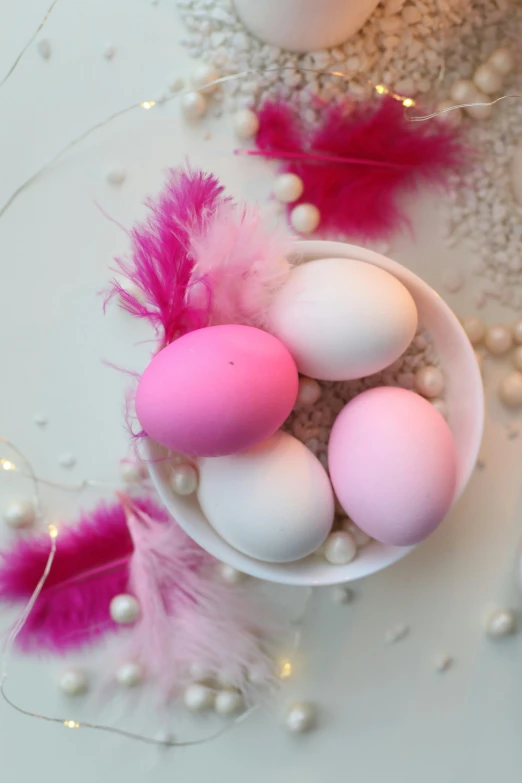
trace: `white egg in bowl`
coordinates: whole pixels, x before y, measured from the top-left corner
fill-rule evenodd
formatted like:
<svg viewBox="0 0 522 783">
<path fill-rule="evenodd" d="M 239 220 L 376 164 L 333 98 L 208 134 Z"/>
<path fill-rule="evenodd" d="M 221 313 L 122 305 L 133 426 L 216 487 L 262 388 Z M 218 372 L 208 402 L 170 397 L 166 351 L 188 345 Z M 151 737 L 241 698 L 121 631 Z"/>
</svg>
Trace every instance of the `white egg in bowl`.
<svg viewBox="0 0 522 783">
<path fill-rule="evenodd" d="M 301 264 L 320 259 L 349 259 L 380 268 L 393 276 L 409 291 L 417 309 L 419 322 L 428 336 L 445 379 L 444 406 L 455 449 L 455 480 L 451 500 L 452 507 L 464 490 L 476 463 L 482 436 L 484 412 L 483 385 L 474 351 L 458 319 L 438 294 L 410 270 L 379 254 L 361 247 L 338 242 L 318 241 L 296 241 L 294 263 Z M 336 564 L 315 553 L 291 562 L 267 562 L 244 553 L 227 542 L 208 521 L 199 505 L 196 493 L 185 495 L 174 492 L 171 483 L 172 466 L 167 450 L 148 438 L 144 443 L 144 457 L 147 461 L 151 478 L 162 501 L 172 516 L 194 541 L 215 557 L 240 571 L 258 578 L 289 585 L 324 586 L 355 580 L 383 569 L 402 558 L 412 550 L 413 546 L 395 546 L 372 540 L 358 548 L 357 556 L 346 564 Z"/>
</svg>

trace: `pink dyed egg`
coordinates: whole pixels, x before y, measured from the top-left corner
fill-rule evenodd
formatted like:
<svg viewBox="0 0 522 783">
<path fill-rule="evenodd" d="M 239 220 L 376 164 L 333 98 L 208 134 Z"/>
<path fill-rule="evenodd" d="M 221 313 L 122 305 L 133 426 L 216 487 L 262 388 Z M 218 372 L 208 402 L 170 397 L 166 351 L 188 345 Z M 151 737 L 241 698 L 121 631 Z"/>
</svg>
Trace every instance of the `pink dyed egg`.
<svg viewBox="0 0 522 783">
<path fill-rule="evenodd" d="M 412 545 L 424 539 L 439 525 L 451 506 L 456 484 L 456 453 L 451 431 L 441 414 L 428 402 L 413 392 L 391 387 L 381 387 L 364 392 L 349 403 L 341 412 L 333 426 L 329 444 L 329 469 L 333 486 L 341 505 L 356 525 L 369 535 L 382 543 L 399 546 Z"/>
<path fill-rule="evenodd" d="M 183 336 L 163 349 L 153 358 L 140 379 L 136 396 L 136 414 L 145 432 L 156 441 L 172 450 L 194 456 L 216 456 L 232 454 L 248 448 L 270 437 L 282 424 L 294 406 L 298 389 L 298 377 L 295 363 L 286 347 L 273 336 L 261 330 L 241 325 L 221 325 L 197 330 Z"/>
</svg>

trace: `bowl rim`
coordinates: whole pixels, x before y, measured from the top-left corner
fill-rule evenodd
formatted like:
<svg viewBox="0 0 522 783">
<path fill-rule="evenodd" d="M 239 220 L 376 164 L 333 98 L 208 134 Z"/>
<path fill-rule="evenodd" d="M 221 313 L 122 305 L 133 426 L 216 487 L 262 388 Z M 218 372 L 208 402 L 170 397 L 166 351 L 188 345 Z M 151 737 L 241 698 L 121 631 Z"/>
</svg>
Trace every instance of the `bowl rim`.
<svg viewBox="0 0 522 783">
<path fill-rule="evenodd" d="M 151 479 L 161 500 L 173 518 L 196 543 L 219 560 L 251 576 L 281 584 L 300 586 L 326 586 L 344 583 L 368 576 L 386 568 L 404 557 L 418 546 L 394 547 L 374 541 L 364 547 L 365 559 L 358 556 L 349 564 L 342 566 L 331 565 L 313 555 L 293 563 L 267 563 L 243 554 L 220 538 L 203 516 L 196 500 L 176 496 L 171 489 L 165 469 L 167 450 L 146 437 L 143 447 L 143 456 L 147 462 Z M 473 349 L 457 317 L 446 302 L 423 280 L 408 268 L 372 250 L 343 242 L 320 240 L 295 240 L 293 256 L 295 264 L 322 258 L 350 258 L 373 264 L 389 272 L 411 289 L 430 299 L 458 340 L 469 361 L 465 372 L 471 373 L 470 384 L 473 390 L 472 399 L 467 398 L 467 404 L 475 415 L 472 437 L 468 443 L 466 464 L 461 464 L 452 507 L 462 494 L 474 469 L 482 439 L 484 420 L 484 395 L 482 379 Z M 204 520 L 204 526 L 198 516 Z"/>
</svg>

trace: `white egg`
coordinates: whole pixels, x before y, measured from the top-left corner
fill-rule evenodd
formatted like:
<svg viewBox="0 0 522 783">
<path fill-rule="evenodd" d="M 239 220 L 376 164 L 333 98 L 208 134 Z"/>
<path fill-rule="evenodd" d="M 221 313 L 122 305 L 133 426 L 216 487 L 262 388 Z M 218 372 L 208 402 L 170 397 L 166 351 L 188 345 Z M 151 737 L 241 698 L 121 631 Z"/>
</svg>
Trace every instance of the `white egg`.
<svg viewBox="0 0 522 783">
<path fill-rule="evenodd" d="M 288 280 L 275 297 L 269 313 L 270 331 L 286 345 L 295 359 L 299 372 L 316 379 L 336 381 L 359 378 L 378 372 L 394 362 L 406 349 L 414 337 L 418 320 L 416 306 L 410 293 L 400 281 L 387 272 L 371 264 L 350 259 L 330 258 L 308 262 L 294 268 Z"/>
<path fill-rule="evenodd" d="M 321 545 L 330 531 L 334 516 L 334 496 L 327 474 L 318 460 L 301 442 L 284 432 L 278 432 L 266 441 L 242 453 L 216 458 L 204 458 L 199 461 L 200 478 L 197 492 L 201 507 L 209 522 L 223 539 L 242 553 L 266 562 L 291 562 L 309 555 Z"/>
</svg>

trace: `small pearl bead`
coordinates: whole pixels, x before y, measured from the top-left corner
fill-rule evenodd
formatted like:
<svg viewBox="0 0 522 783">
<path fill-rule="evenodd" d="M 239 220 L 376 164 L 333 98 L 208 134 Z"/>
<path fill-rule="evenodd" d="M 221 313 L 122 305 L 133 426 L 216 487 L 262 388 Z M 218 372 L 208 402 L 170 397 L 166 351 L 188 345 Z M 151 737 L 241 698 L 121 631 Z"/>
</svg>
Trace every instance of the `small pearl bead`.
<svg viewBox="0 0 522 783">
<path fill-rule="evenodd" d="M 119 685 L 123 687 L 130 688 L 135 687 L 141 684 L 143 680 L 143 671 L 141 666 L 135 662 L 128 662 L 119 667 L 116 673 L 116 679 Z"/>
<path fill-rule="evenodd" d="M 475 345 L 479 343 L 483 340 L 485 333 L 485 326 L 483 320 L 476 316 L 468 316 L 462 320 L 462 326 L 472 345 Z"/>
<path fill-rule="evenodd" d="M 341 525 L 342 529 L 350 533 L 354 537 L 357 547 L 360 548 L 368 544 L 372 540 L 370 536 L 358 527 L 348 518 L 347 518 L 342 521 Z"/>
<path fill-rule="evenodd" d="M 254 112 L 248 109 L 242 109 L 235 113 L 233 120 L 234 129 L 236 136 L 240 139 L 245 140 L 253 138 L 257 134 L 260 125 L 258 117 Z"/>
<path fill-rule="evenodd" d="M 221 75 L 212 65 L 204 64 L 196 68 L 192 75 L 192 84 L 196 90 L 204 90 L 208 93 L 214 92 L 216 90 L 218 85 L 213 85 L 209 87 L 208 85 L 220 78 Z"/>
<path fill-rule="evenodd" d="M 489 118 L 492 114 L 493 108 L 491 105 L 477 105 L 467 107 L 465 110 L 469 116 L 475 119 L 480 120 Z M 478 91 L 477 92 L 469 103 L 487 104 L 489 100 L 488 96 Z"/>
<path fill-rule="evenodd" d="M 273 189 L 275 197 L 279 202 L 286 203 L 292 203 L 298 200 L 301 196 L 304 189 L 304 185 L 302 179 L 298 176 L 292 173 L 286 173 L 278 177 L 275 181 Z"/>
<path fill-rule="evenodd" d="M 330 593 L 332 602 L 338 605 L 344 605 L 352 602 L 353 598 L 353 591 L 349 588 L 342 585 L 337 585 L 332 588 Z"/>
<path fill-rule="evenodd" d="M 120 474 L 123 481 L 128 484 L 138 483 L 148 476 L 146 467 L 138 462 L 133 462 L 125 460 L 122 460 L 120 464 Z"/>
<path fill-rule="evenodd" d="M 493 67 L 496 71 L 505 76 L 512 72 L 515 66 L 515 58 L 512 51 L 506 48 L 499 48 L 493 52 L 488 61 L 488 64 Z"/>
<path fill-rule="evenodd" d="M 500 383 L 498 392 L 501 402 L 509 408 L 518 408 L 522 406 L 522 372 L 514 371 L 505 376 Z"/>
<path fill-rule="evenodd" d="M 522 371 L 522 346 L 517 346 L 514 350 L 512 354 L 512 360 L 513 364 L 517 370 Z"/>
<path fill-rule="evenodd" d="M 499 609 L 492 612 L 486 620 L 486 631 L 489 636 L 497 638 L 513 634 L 516 628 L 516 619 L 514 614 L 512 611 L 504 609 Z"/>
<path fill-rule="evenodd" d="M 505 354 L 512 346 L 513 340 L 513 336 L 509 328 L 501 324 L 498 324 L 488 327 L 485 334 L 484 343 L 486 348 L 492 355 L 499 356 Z"/>
<path fill-rule="evenodd" d="M 491 64 L 486 64 L 478 67 L 473 77 L 473 81 L 476 87 L 483 93 L 490 95 L 495 93 L 501 90 L 503 82 L 502 76 Z"/>
<path fill-rule="evenodd" d="M 426 397 L 431 398 L 440 397 L 444 390 L 445 385 L 443 373 L 438 367 L 432 366 L 426 366 L 419 369 L 415 374 L 415 388 L 418 393 Z"/>
<path fill-rule="evenodd" d="M 520 318 L 513 324 L 513 333 L 514 339 L 517 344 L 522 344 L 522 318 Z"/>
<path fill-rule="evenodd" d="M 181 108 L 184 116 L 187 120 L 192 121 L 199 119 L 206 113 L 207 107 L 207 102 L 204 96 L 197 92 L 193 91 L 187 93 L 181 97 Z"/>
<path fill-rule="evenodd" d="M 321 386 L 316 380 L 302 375 L 299 379 L 298 394 L 297 392 L 296 406 L 303 406 L 314 405 L 319 399 L 321 395 Z"/>
<path fill-rule="evenodd" d="M 473 101 L 476 94 L 476 89 L 473 83 L 468 80 L 459 80 L 451 87 L 450 96 L 455 103 L 460 104 L 469 103 Z"/>
<path fill-rule="evenodd" d="M 439 398 L 436 398 L 431 401 L 432 406 L 442 415 L 445 420 L 448 416 L 448 411 L 447 406 L 444 400 Z"/>
<path fill-rule="evenodd" d="M 221 579 L 225 582 L 229 584 L 237 584 L 245 580 L 246 575 L 229 564 L 223 563 L 218 564 L 218 572 Z"/>
<path fill-rule="evenodd" d="M 217 713 L 224 716 L 237 713 L 244 708 L 244 703 L 242 695 L 238 691 L 230 690 L 225 690 L 218 692 L 215 698 L 214 708 Z"/>
<path fill-rule="evenodd" d="M 110 603 L 110 616 L 115 623 L 123 625 L 133 623 L 140 617 L 140 604 L 134 596 L 127 594 L 121 594 L 114 597 Z"/>
<path fill-rule="evenodd" d="M 3 513 L 4 520 L 9 527 L 13 529 L 21 529 L 30 527 L 34 524 L 36 516 L 34 506 L 32 503 L 24 501 L 16 501 L 7 506 Z"/>
<path fill-rule="evenodd" d="M 315 725 L 317 718 L 316 709 L 314 705 L 308 702 L 297 702 L 292 705 L 287 712 L 285 719 L 286 728 L 293 733 L 303 733 L 312 729 Z"/>
<path fill-rule="evenodd" d="M 190 675 L 194 681 L 199 682 L 212 679 L 214 675 L 214 671 L 207 666 L 206 665 L 197 662 L 190 664 L 189 671 Z"/>
<path fill-rule="evenodd" d="M 120 168 L 111 168 L 107 173 L 106 178 L 107 182 L 112 185 L 117 186 L 121 185 L 125 180 L 127 175 L 125 170 Z"/>
<path fill-rule="evenodd" d="M 198 475 L 196 469 L 191 465 L 187 463 L 183 463 L 173 467 L 171 474 L 171 485 L 174 492 L 179 495 L 188 495 L 192 494 L 196 491 L 198 483 Z"/>
<path fill-rule="evenodd" d="M 437 116 L 437 121 L 440 123 L 453 128 L 457 127 L 461 124 L 463 117 L 463 113 L 461 109 L 451 108 L 455 105 L 453 101 L 449 100 L 443 100 L 438 103 L 435 110 L 443 113 Z M 448 109 L 452 111 L 443 111 Z"/>
<path fill-rule="evenodd" d="M 69 696 L 76 696 L 84 694 L 88 689 L 88 680 L 84 672 L 77 670 L 69 670 L 64 672 L 60 678 L 59 684 L 62 691 Z"/>
<path fill-rule="evenodd" d="M 211 689 L 204 685 L 196 683 L 187 687 L 184 694 L 184 702 L 186 707 L 193 712 L 201 712 L 212 708 L 214 704 L 215 694 Z"/>
<path fill-rule="evenodd" d="M 304 234 L 312 233 L 319 225 L 321 217 L 319 211 L 315 205 L 305 203 L 297 206 L 293 209 L 290 215 L 290 221 L 293 228 L 298 232 Z"/>
<path fill-rule="evenodd" d="M 336 531 L 329 535 L 324 545 L 324 556 L 327 561 L 334 565 L 345 565 L 353 560 L 357 553 L 357 547 L 354 536 L 350 533 L 346 531 Z"/>
<path fill-rule="evenodd" d="M 52 53 L 52 49 L 51 44 L 49 40 L 44 38 L 39 40 L 37 44 L 37 50 L 40 56 L 45 60 L 49 60 Z"/>
<path fill-rule="evenodd" d="M 443 653 L 436 655 L 434 662 L 434 666 L 437 672 L 441 673 L 447 671 L 451 667 L 453 663 L 453 659 L 450 655 Z"/>
</svg>

